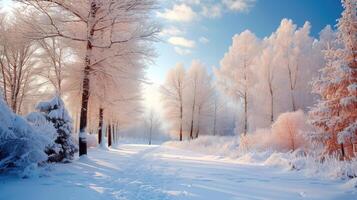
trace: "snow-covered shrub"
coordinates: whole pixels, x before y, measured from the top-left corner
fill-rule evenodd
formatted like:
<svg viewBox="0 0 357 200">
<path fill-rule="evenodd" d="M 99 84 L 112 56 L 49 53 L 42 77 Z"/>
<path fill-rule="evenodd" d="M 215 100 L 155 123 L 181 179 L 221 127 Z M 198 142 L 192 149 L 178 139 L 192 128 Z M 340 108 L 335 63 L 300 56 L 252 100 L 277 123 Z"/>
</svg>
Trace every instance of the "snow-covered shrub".
<svg viewBox="0 0 357 200">
<path fill-rule="evenodd" d="M 47 121 L 51 122 L 56 130 L 57 134 L 57 138 L 55 139 L 55 143 L 59 145 L 57 145 L 47 149 L 46 152 L 49 155 L 48 160 L 51 162 L 56 162 L 67 161 L 73 159 L 74 153 L 78 150 L 77 145 L 73 142 L 72 135 L 72 120 L 69 115 L 65 108 L 64 103 L 60 97 L 56 95 L 54 98 L 49 101 L 45 102 L 40 102 L 37 107 L 37 110 L 45 117 Z"/>
<path fill-rule="evenodd" d="M 308 126 L 307 121 L 303 111 L 300 110 L 295 112 L 289 112 L 281 114 L 272 126 L 273 141 L 275 144 L 276 149 L 281 150 L 290 151 L 290 150 L 294 151 L 299 148 L 305 148 L 308 143 L 304 135 L 308 130 L 309 124 Z"/>
<path fill-rule="evenodd" d="M 26 120 L 19 116 L 13 113 L 6 104 L 1 94 L 0 95 L 0 173 L 8 170 L 25 171 L 29 167 L 33 168 L 33 167 L 38 165 L 38 164 L 47 160 L 47 156 L 44 151 L 46 146 L 50 144 L 50 139 L 34 130 L 32 126 L 28 124 Z"/>
<path fill-rule="evenodd" d="M 306 133 L 309 132 L 310 128 L 306 120 L 305 114 L 301 111 L 282 113 L 273 124 L 270 130 L 268 129 L 260 129 L 253 133 L 249 133 L 245 136 L 241 137 L 240 150 L 244 152 L 253 150 L 258 151 L 265 151 L 269 150 L 282 152 L 293 151 L 300 148 L 304 148 L 310 145 L 309 141 L 306 136 Z"/>
<path fill-rule="evenodd" d="M 46 148 L 45 152 L 48 152 L 54 150 L 55 150 L 58 154 L 61 147 L 59 144 L 55 143 L 56 138 L 57 140 L 58 135 L 57 131 L 53 125 L 53 123 L 47 120 L 43 114 L 38 112 L 32 112 L 26 116 L 26 119 L 30 124 L 36 131 L 39 134 L 43 135 L 48 141 L 47 140 L 48 145 Z"/>
<path fill-rule="evenodd" d="M 32 112 L 26 116 L 26 119 L 39 134 L 43 134 L 44 135 L 52 142 L 56 139 L 58 135 L 56 130 L 51 122 L 47 121 L 45 117 L 40 113 L 36 112 Z"/>
</svg>

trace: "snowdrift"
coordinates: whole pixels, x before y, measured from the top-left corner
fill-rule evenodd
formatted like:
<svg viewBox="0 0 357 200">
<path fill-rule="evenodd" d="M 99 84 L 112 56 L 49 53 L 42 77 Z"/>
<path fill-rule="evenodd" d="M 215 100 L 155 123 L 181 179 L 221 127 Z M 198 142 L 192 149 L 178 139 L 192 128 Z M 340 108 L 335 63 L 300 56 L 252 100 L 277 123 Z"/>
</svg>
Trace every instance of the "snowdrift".
<svg viewBox="0 0 357 200">
<path fill-rule="evenodd" d="M 294 151 L 284 152 L 279 152 L 275 150 L 260 150 L 250 149 L 250 151 L 242 151 L 239 147 L 239 142 L 240 140 L 238 136 L 225 137 L 215 136 L 202 136 L 197 139 L 184 141 L 172 141 L 164 143 L 163 145 L 197 152 L 217 156 L 223 159 L 234 159 L 237 163 L 244 164 L 253 164 L 277 167 L 287 171 L 295 170 L 302 171 L 307 176 L 315 176 L 330 179 L 347 179 L 357 177 L 357 160 L 345 161 L 341 161 L 337 158 L 332 156 L 330 157 L 326 157 L 323 160 L 318 157 L 311 155 L 300 149 Z"/>
</svg>

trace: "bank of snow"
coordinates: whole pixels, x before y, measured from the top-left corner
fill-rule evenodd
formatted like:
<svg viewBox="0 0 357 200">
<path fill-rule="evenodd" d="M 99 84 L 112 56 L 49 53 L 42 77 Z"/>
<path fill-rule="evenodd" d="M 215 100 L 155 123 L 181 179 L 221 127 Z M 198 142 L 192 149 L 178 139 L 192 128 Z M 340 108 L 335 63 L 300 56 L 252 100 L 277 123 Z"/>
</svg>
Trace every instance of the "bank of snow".
<svg viewBox="0 0 357 200">
<path fill-rule="evenodd" d="M 178 141 L 172 141 L 164 143 L 163 145 L 177 148 L 208 154 L 215 156 L 221 159 L 229 159 L 241 164 L 252 164 L 269 166 L 281 168 L 286 171 L 294 170 L 301 171 L 307 176 L 321 177 L 327 179 L 346 179 L 348 180 L 357 176 L 357 160 L 355 159 L 351 161 L 341 161 L 333 157 L 328 157 L 323 160 L 315 156 L 306 153 L 301 150 L 297 150 L 293 152 L 279 152 L 271 150 L 267 151 L 254 150 L 246 151 L 242 151 L 239 147 L 239 137 L 233 136 L 226 137 L 216 136 L 202 136 L 194 140 L 188 140 L 180 142 Z"/>
</svg>

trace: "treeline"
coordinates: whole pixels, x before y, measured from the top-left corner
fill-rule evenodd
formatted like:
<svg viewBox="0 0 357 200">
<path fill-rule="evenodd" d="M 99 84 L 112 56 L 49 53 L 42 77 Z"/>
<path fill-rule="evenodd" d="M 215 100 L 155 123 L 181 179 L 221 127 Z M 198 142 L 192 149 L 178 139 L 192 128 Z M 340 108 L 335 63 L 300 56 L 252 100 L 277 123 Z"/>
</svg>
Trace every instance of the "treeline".
<svg viewBox="0 0 357 200">
<path fill-rule="evenodd" d="M 142 115 L 141 102 L 141 88 L 145 80 L 144 74 L 147 66 L 155 55 L 151 44 L 156 41 L 159 28 L 152 19 L 152 13 L 157 7 L 156 0 L 135 0 L 117 1 L 105 0 L 81 1 L 18 0 L 11 13 L 0 13 L 0 67 L 1 71 L 0 80 L 4 101 L 16 115 L 25 115 L 34 110 L 40 99 L 56 98 L 60 102 L 68 102 L 67 107 L 74 120 L 74 131 L 78 132 L 79 154 L 83 155 L 87 153 L 87 141 L 88 133 L 98 133 L 98 141 L 103 141 L 103 128 L 107 127 L 109 143 L 117 139 L 119 130 L 128 127 Z M 57 136 L 56 141 L 61 139 Z"/>
<path fill-rule="evenodd" d="M 311 24 L 307 22 L 301 27 L 297 27 L 292 20 L 283 19 L 279 27 L 268 37 L 259 40 L 249 29 L 234 36 L 232 44 L 220 62 L 220 66 L 213 69 L 214 81 L 202 67 L 195 67 L 197 60 L 193 63 L 187 74 L 182 66 L 176 66 L 167 75 L 167 80 L 163 87 L 166 114 L 166 118 L 171 122 L 171 128 L 181 140 L 183 132 L 192 139 L 192 130 L 203 130 L 207 135 L 212 133 L 203 129 L 212 126 L 212 120 L 202 117 L 214 113 L 213 94 L 220 94 L 221 98 L 234 103 L 238 109 L 235 112 L 237 118 L 236 123 L 236 132 L 242 135 L 242 144 L 254 142 L 257 138 L 248 135 L 262 128 L 272 128 L 280 131 L 269 131 L 271 137 L 289 135 L 283 143 L 294 143 L 294 137 L 300 143 L 307 140 L 301 138 L 300 132 L 305 132 L 309 142 L 321 144 L 326 151 L 333 154 L 337 153 L 343 157 L 352 157 L 357 151 L 357 95 L 356 91 L 357 77 L 356 55 L 357 43 L 357 30 L 356 1 L 352 0 L 343 1 L 344 10 L 335 30 L 328 25 L 321 31 L 319 40 L 310 35 Z M 308 120 L 297 110 L 302 110 L 309 114 L 309 124 L 304 122 Z M 295 150 L 299 146 L 293 145 L 278 145 L 287 147 L 291 150 Z M 288 114 L 280 115 L 287 112 L 298 112 L 295 114 Z"/>
</svg>

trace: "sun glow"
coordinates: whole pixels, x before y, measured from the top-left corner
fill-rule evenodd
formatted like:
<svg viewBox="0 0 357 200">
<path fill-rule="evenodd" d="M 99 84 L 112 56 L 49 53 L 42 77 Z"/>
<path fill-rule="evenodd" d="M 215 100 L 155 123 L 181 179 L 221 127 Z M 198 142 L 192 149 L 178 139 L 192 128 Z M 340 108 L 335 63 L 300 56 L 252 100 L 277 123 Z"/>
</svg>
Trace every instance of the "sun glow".
<svg viewBox="0 0 357 200">
<path fill-rule="evenodd" d="M 0 11 L 10 11 L 12 9 L 13 3 L 11 0 L 0 0 Z"/>
</svg>

